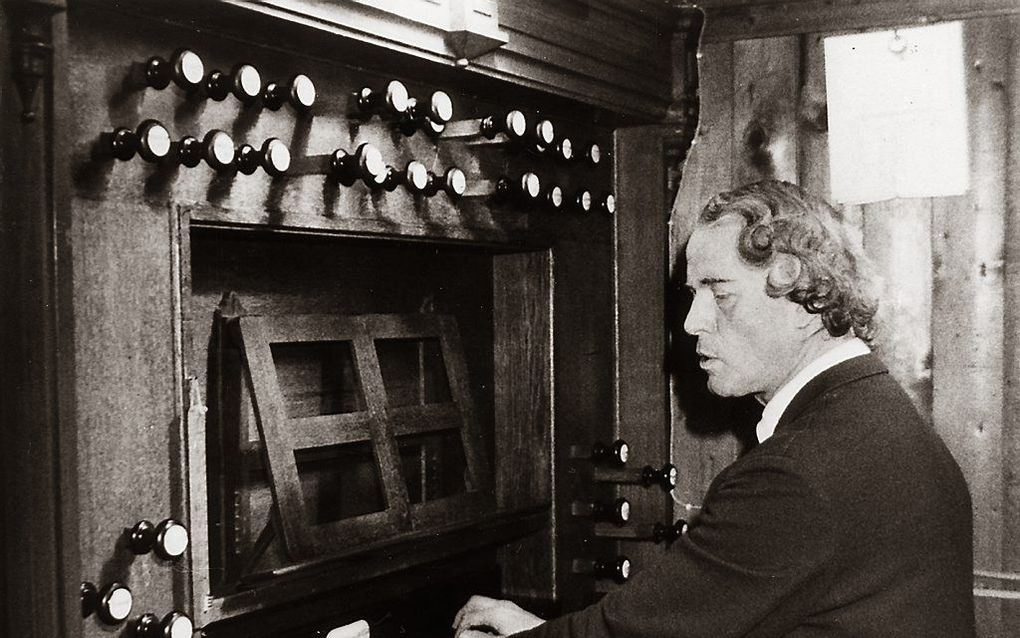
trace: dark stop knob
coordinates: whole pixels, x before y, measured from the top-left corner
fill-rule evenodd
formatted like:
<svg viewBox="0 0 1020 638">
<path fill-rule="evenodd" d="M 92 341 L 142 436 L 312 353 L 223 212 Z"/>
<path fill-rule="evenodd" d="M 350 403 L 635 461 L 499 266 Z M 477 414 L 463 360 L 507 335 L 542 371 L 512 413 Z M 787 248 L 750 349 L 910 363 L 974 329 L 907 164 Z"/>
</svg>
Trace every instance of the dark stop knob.
<svg viewBox="0 0 1020 638">
<path fill-rule="evenodd" d="M 614 215 L 616 211 L 616 202 L 615 197 L 611 192 L 599 199 L 598 206 L 600 211 L 608 215 Z"/>
<path fill-rule="evenodd" d="M 592 514 L 595 520 L 607 521 L 615 524 L 621 526 L 627 523 L 630 519 L 631 507 L 629 501 L 625 498 L 616 498 L 611 505 L 600 501 L 593 503 Z"/>
<path fill-rule="evenodd" d="M 89 582 L 82 582 L 80 586 L 81 608 L 82 617 L 86 618 L 96 611 L 99 600 L 99 592 L 93 583 Z"/>
<path fill-rule="evenodd" d="M 629 456 L 629 446 L 623 439 L 618 439 L 610 445 L 606 445 L 598 441 L 593 445 L 591 458 L 594 463 L 615 466 L 622 466 L 626 464 Z"/>
<path fill-rule="evenodd" d="M 117 582 L 113 582 L 106 586 L 99 594 L 96 610 L 99 617 L 105 624 L 116 625 L 127 619 L 131 612 L 133 604 L 133 595 L 127 586 Z"/>
<path fill-rule="evenodd" d="M 243 144 L 237 151 L 237 160 L 236 164 L 239 171 L 248 175 L 253 174 L 260 166 L 271 176 L 281 176 L 289 169 L 291 162 L 291 157 L 289 149 L 282 141 L 276 138 L 268 138 L 259 150 L 247 144 Z"/>
<path fill-rule="evenodd" d="M 316 97 L 316 90 L 313 82 L 307 75 L 297 74 L 286 83 L 271 82 L 267 85 L 263 95 L 263 101 L 266 107 L 272 110 L 277 110 L 288 102 L 297 110 L 308 110 L 314 105 Z"/>
<path fill-rule="evenodd" d="M 591 192 L 587 189 L 581 189 L 576 194 L 574 200 L 574 205 L 576 209 L 583 213 L 589 213 L 593 207 L 593 198 Z"/>
<path fill-rule="evenodd" d="M 641 484 L 646 487 L 654 485 L 658 485 L 667 492 L 673 490 L 677 485 L 678 472 L 676 467 L 670 463 L 666 463 L 661 469 L 656 469 L 649 465 L 642 468 L 641 479 Z"/>
<path fill-rule="evenodd" d="M 653 525 L 652 532 L 652 538 L 653 542 L 658 543 L 662 542 L 671 543 L 687 532 L 688 524 L 684 519 L 678 519 L 674 524 L 670 525 L 657 522 Z"/>
<path fill-rule="evenodd" d="M 138 152 L 143 159 L 150 162 L 158 162 L 169 155 L 172 144 L 169 132 L 160 122 L 150 119 L 142 122 L 139 126 L 136 133 L 139 147 Z"/>
<path fill-rule="evenodd" d="M 182 523 L 172 518 L 168 518 L 155 525 L 146 520 L 139 521 L 128 533 L 128 541 L 130 549 L 136 554 L 144 554 L 153 551 L 162 558 L 168 560 L 174 560 L 183 555 L 189 544 L 189 533 Z"/>
<path fill-rule="evenodd" d="M 408 107 L 409 95 L 405 85 L 397 80 L 391 80 L 383 91 L 375 90 L 369 87 L 364 87 L 356 93 L 356 101 L 359 111 L 364 115 L 368 116 L 375 114 L 382 116 L 393 116 L 405 113 Z"/>
<path fill-rule="evenodd" d="M 527 120 L 525 114 L 518 110 L 511 110 L 501 117 L 493 115 L 482 119 L 480 126 L 480 134 L 488 139 L 493 139 L 499 133 L 505 133 L 511 140 L 518 141 L 522 140 L 527 134 Z"/>
<path fill-rule="evenodd" d="M 103 150 L 109 155 L 119 160 L 126 161 L 132 159 L 138 150 L 139 142 L 136 132 L 126 127 L 120 127 L 109 133 L 102 134 L 102 142 Z"/>
<path fill-rule="evenodd" d="M 600 578 L 611 579 L 620 584 L 624 583 L 629 579 L 631 568 L 631 564 L 629 559 L 620 555 L 614 559 L 608 560 L 595 560 L 593 572 L 596 578 Z"/>
<path fill-rule="evenodd" d="M 155 614 L 149 613 L 143 614 L 135 623 L 135 638 L 191 638 L 194 628 L 191 620 L 184 612 L 172 611 L 160 620 Z"/>
<path fill-rule="evenodd" d="M 262 90 L 262 83 L 261 76 L 256 68 L 249 64 L 238 64 L 228 75 L 218 70 L 212 72 L 206 80 L 206 91 L 210 98 L 219 101 L 225 99 L 228 95 L 232 94 L 244 104 L 252 104 L 260 97 Z"/>
</svg>

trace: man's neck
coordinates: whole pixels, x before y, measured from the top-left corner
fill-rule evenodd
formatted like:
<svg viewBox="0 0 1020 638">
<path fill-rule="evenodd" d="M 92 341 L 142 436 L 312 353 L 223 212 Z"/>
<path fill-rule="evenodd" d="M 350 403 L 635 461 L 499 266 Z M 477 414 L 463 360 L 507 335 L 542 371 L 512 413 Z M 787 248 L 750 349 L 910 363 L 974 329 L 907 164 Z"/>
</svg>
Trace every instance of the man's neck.
<svg viewBox="0 0 1020 638">
<path fill-rule="evenodd" d="M 822 328 L 808 337 L 795 354 L 788 372 L 780 381 L 767 391 L 756 395 L 757 400 L 763 404 L 771 400 L 775 393 L 792 379 L 809 364 L 827 352 L 840 345 L 855 339 L 851 333 L 840 337 L 832 337 Z"/>
</svg>

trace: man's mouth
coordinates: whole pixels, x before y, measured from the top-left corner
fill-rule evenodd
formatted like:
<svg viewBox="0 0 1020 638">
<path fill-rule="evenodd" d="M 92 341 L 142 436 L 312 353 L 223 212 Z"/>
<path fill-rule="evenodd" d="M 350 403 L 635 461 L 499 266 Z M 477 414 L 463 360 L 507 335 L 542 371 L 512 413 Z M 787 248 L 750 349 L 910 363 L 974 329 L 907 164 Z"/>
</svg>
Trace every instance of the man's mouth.
<svg viewBox="0 0 1020 638">
<path fill-rule="evenodd" d="M 706 353 L 698 352 L 699 365 L 703 366 L 707 365 L 716 359 L 716 357 Z"/>
</svg>

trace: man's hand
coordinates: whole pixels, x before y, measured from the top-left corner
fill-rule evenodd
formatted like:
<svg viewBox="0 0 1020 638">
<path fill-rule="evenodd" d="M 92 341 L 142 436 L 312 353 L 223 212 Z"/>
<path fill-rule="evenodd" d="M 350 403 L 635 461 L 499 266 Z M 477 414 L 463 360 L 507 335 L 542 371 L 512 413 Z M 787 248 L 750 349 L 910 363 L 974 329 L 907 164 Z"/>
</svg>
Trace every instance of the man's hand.
<svg viewBox="0 0 1020 638">
<path fill-rule="evenodd" d="M 526 611 L 510 601 L 494 599 L 477 595 L 471 597 L 465 605 L 459 610 L 454 619 L 455 638 L 492 638 L 492 636 L 506 636 L 535 627 L 543 623 L 542 619 Z"/>
</svg>

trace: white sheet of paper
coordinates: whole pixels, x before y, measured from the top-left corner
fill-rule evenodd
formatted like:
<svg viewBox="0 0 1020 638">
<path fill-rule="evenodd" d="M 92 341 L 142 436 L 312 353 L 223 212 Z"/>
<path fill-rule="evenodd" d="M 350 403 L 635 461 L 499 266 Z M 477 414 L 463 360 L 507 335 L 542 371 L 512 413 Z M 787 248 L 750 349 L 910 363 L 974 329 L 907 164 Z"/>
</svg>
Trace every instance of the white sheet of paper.
<svg viewBox="0 0 1020 638">
<path fill-rule="evenodd" d="M 825 39 L 826 86 L 828 111 L 831 197 L 841 203 L 865 203 L 899 197 L 931 197 L 963 194 L 969 186 L 969 170 L 966 89 L 963 62 L 962 28 L 958 21 L 923 27 L 831 37 Z"/>
</svg>

